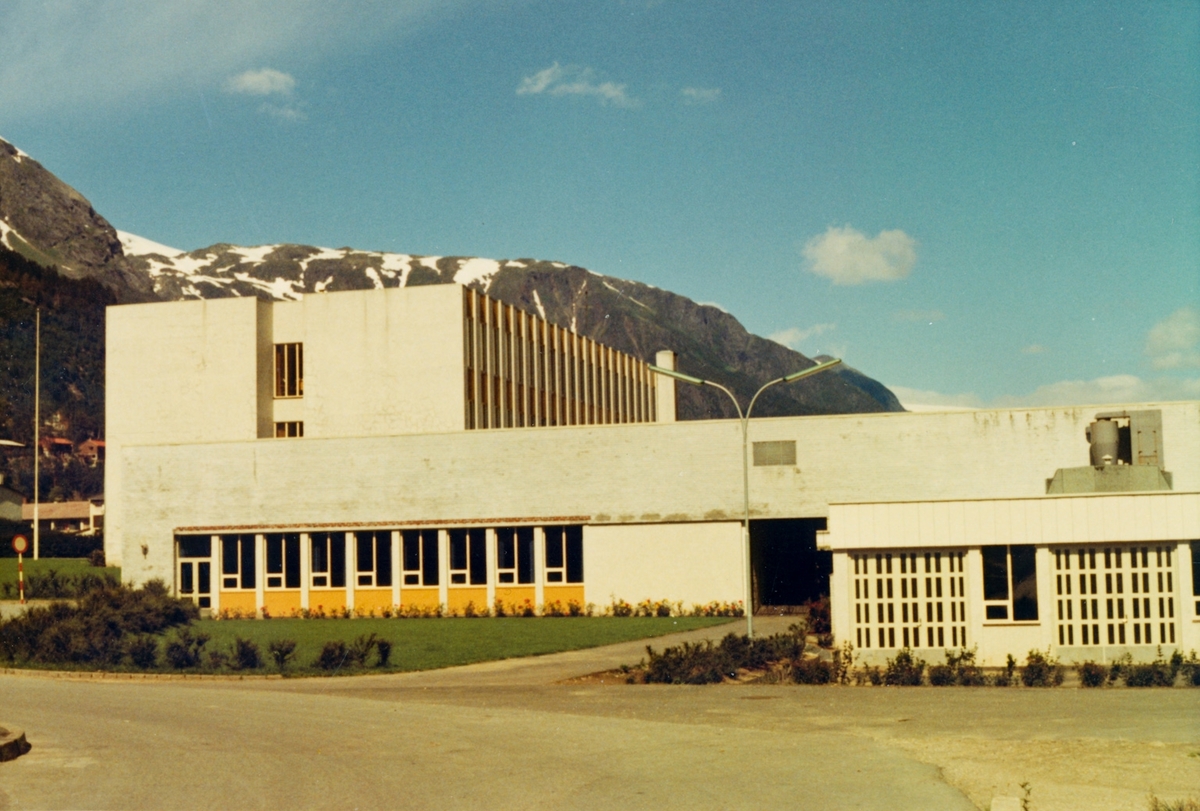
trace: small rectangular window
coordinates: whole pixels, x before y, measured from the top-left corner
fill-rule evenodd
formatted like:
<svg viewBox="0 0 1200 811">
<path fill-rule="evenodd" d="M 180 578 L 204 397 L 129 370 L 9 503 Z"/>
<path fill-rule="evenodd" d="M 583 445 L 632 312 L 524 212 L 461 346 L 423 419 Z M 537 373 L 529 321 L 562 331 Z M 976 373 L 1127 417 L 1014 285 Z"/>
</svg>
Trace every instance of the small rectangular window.
<svg viewBox="0 0 1200 811">
<path fill-rule="evenodd" d="M 776 441 L 753 442 L 753 466 L 794 466 L 796 462 L 796 444 L 794 440 Z"/>
<path fill-rule="evenodd" d="M 277 422 L 274 424 L 275 438 L 302 438 L 304 435 L 304 426 L 303 421 L 287 421 L 285 422 Z"/>
<path fill-rule="evenodd" d="M 291 398 L 303 396 L 303 343 L 284 343 L 274 345 L 275 355 L 275 376 L 275 398 Z"/>
</svg>

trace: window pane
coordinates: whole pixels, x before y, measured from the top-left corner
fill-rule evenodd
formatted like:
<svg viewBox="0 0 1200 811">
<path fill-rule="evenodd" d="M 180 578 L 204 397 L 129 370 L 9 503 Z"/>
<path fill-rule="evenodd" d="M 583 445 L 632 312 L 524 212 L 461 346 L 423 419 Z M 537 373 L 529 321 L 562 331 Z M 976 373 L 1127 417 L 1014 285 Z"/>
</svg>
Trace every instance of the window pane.
<svg viewBox="0 0 1200 811">
<path fill-rule="evenodd" d="M 514 569 L 516 565 L 515 556 L 515 552 L 514 533 L 512 528 L 500 528 L 496 530 L 497 546 L 497 567 L 500 569 Z"/>
<path fill-rule="evenodd" d="M 577 583 L 583 582 L 583 528 L 579 526 L 571 526 L 566 528 L 566 582 Z"/>
<path fill-rule="evenodd" d="M 402 533 L 402 555 L 403 559 L 402 566 L 405 571 L 418 571 L 420 568 L 420 532 L 413 530 L 409 530 Z"/>
<path fill-rule="evenodd" d="M 374 532 L 356 532 L 356 570 L 359 572 L 374 572 L 373 550 Z"/>
<path fill-rule="evenodd" d="M 562 542 L 563 532 L 563 527 L 545 527 L 545 563 L 547 568 L 561 568 L 563 565 L 563 546 Z"/>
<path fill-rule="evenodd" d="M 203 595 L 211 593 L 211 565 L 208 561 L 196 562 L 197 569 L 198 593 Z"/>
<path fill-rule="evenodd" d="M 1004 620 L 1008 618 L 1008 610 L 1007 606 L 1001 605 L 992 605 L 986 607 L 986 617 L 990 620 Z"/>
<path fill-rule="evenodd" d="M 1192 561 L 1192 574 L 1193 594 L 1200 598 L 1200 541 L 1192 541 L 1190 545 Z"/>
<path fill-rule="evenodd" d="M 391 543 L 391 531 L 384 531 L 376 533 L 376 586 L 390 586 L 392 582 Z"/>
<path fill-rule="evenodd" d="M 1007 547 L 1003 546 L 982 546 L 984 589 L 984 600 L 993 600 L 1008 599 L 1009 595 L 1008 586 L 1008 576 Z"/>
<path fill-rule="evenodd" d="M 434 530 L 426 530 L 421 532 L 422 538 L 422 577 L 423 585 L 430 586 L 439 585 L 439 577 L 438 532 Z"/>
<path fill-rule="evenodd" d="M 1013 620 L 1038 620 L 1036 569 L 1035 547 L 1030 545 L 1012 545 L 1011 548 L 1013 583 Z"/>
<path fill-rule="evenodd" d="M 238 537 L 234 535 L 221 536 L 222 562 L 222 573 L 228 575 L 236 575 L 238 572 Z"/>
<path fill-rule="evenodd" d="M 281 397 L 285 396 L 285 347 L 281 343 L 274 346 L 275 352 L 275 397 Z"/>
<path fill-rule="evenodd" d="M 241 564 L 241 588 L 246 589 L 254 589 L 256 585 L 255 536 L 248 534 L 240 536 Z"/>
<path fill-rule="evenodd" d="M 326 533 L 315 533 L 310 536 L 311 548 L 311 569 L 313 573 L 327 573 L 329 569 L 328 550 L 328 537 Z"/>
<path fill-rule="evenodd" d="M 268 534 L 265 539 L 266 545 L 266 570 L 267 574 L 282 574 L 283 570 L 283 536 L 279 534 Z"/>
<path fill-rule="evenodd" d="M 534 582 L 534 540 L 532 527 L 522 527 L 517 529 L 517 553 L 518 583 L 525 584 L 530 584 Z"/>
<path fill-rule="evenodd" d="M 482 529 L 472 529 L 469 533 L 469 557 L 470 583 L 474 585 L 486 585 L 487 581 L 486 554 L 486 531 Z"/>
<path fill-rule="evenodd" d="M 180 585 L 179 590 L 181 594 L 190 594 L 194 592 L 193 577 L 193 563 L 189 562 L 185 562 L 180 565 Z"/>
<path fill-rule="evenodd" d="M 211 536 L 181 536 L 179 539 L 179 554 L 181 558 L 209 557 L 211 554 Z"/>
<path fill-rule="evenodd" d="M 330 551 L 330 584 L 334 587 L 346 587 L 346 540 L 344 532 L 330 533 L 329 539 Z"/>
<path fill-rule="evenodd" d="M 449 544 L 450 566 L 450 570 L 465 570 L 467 567 L 467 535 L 466 530 L 458 529 L 449 531 Z"/>
<path fill-rule="evenodd" d="M 301 584 L 300 565 L 300 535 L 296 533 L 289 533 L 284 537 L 285 555 L 285 588 L 300 588 Z"/>
</svg>

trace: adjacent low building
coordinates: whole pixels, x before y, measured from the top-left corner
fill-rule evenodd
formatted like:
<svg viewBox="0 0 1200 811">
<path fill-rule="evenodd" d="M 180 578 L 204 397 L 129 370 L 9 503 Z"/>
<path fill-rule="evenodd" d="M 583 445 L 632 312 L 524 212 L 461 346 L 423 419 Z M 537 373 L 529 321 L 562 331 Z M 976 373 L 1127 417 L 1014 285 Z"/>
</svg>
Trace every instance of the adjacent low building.
<svg viewBox="0 0 1200 811">
<path fill-rule="evenodd" d="M 372 610 L 398 606 L 478 610 L 495 605 L 670 600 L 687 604 L 743 600 L 741 432 L 735 420 L 675 422 L 674 381 L 651 373 L 644 359 L 633 358 L 456 284 L 312 295 L 294 303 L 228 299 L 111 307 L 107 332 L 106 556 L 136 582 L 160 577 L 207 608 L 281 614 L 306 608 Z M 1093 657 L 1126 651 L 1151 657 L 1158 646 L 1200 647 L 1200 585 L 1193 575 L 1196 500 L 1200 491 L 1200 402 L 1110 406 L 754 419 L 750 427 L 752 555 L 757 604 L 792 603 L 829 588 L 836 636 L 875 656 L 906 646 L 931 651 L 975 645 L 986 660 L 1048 646 Z M 1124 443 L 1133 419 L 1109 413 L 1141 414 L 1139 425 L 1156 425 L 1157 457 L 1135 464 Z M 1117 429 L 1110 460 L 1090 464 L 1089 426 L 1105 421 Z M 1070 595 L 1053 591 L 1069 572 Z M 670 368 L 674 355 L 664 350 L 654 359 Z"/>
</svg>

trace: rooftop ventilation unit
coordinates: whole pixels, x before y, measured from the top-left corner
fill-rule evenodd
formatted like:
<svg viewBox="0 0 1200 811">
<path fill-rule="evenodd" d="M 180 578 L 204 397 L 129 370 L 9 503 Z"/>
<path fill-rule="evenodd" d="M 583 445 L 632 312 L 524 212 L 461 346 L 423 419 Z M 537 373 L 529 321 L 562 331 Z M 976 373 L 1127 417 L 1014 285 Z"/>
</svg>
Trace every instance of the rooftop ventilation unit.
<svg viewBox="0 0 1200 811">
<path fill-rule="evenodd" d="M 1163 469 L 1164 461 L 1161 410 L 1144 410 L 1140 411 L 1118 411 L 1097 413 L 1085 432 L 1090 447 L 1090 467 L 1060 469 L 1045 483 L 1049 494 L 1096 492 L 1122 492 L 1172 490 L 1172 475 Z"/>
</svg>

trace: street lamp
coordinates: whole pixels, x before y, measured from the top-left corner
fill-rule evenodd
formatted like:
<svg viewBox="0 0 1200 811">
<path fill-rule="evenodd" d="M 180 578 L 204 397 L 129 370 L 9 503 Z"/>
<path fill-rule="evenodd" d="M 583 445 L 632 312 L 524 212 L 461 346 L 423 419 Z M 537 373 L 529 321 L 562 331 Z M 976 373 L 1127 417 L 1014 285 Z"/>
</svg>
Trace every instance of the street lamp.
<svg viewBox="0 0 1200 811">
<path fill-rule="evenodd" d="M 742 434 L 743 488 L 744 494 L 743 542 L 742 546 L 744 577 L 745 605 L 748 637 L 753 638 L 753 612 L 749 520 L 750 513 L 749 500 L 748 424 L 754 404 L 763 391 L 776 384 L 793 382 L 829 369 L 841 363 L 841 359 L 834 359 L 770 381 L 762 386 L 753 396 L 744 414 L 736 397 L 729 389 L 720 384 L 653 365 L 648 365 L 651 370 L 660 374 L 697 385 L 714 387 L 726 393 L 734 403 L 741 424 Z"/>
</svg>

